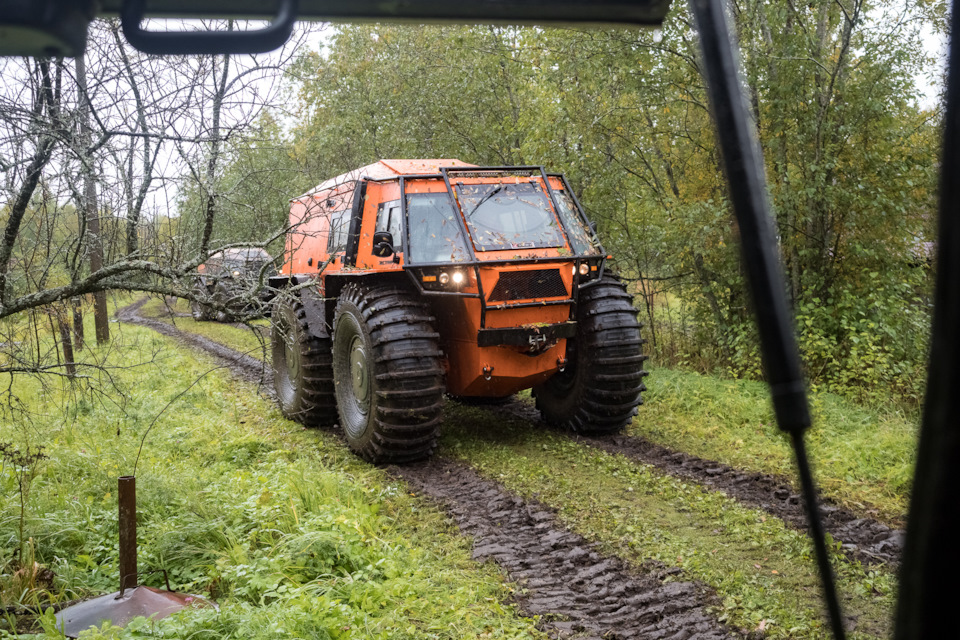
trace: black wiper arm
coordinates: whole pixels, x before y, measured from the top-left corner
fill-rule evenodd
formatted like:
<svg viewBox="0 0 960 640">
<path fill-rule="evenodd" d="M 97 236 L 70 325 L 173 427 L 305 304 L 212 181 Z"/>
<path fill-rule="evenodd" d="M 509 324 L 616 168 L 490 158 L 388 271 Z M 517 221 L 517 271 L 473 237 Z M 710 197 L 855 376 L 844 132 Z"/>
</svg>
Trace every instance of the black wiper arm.
<svg viewBox="0 0 960 640">
<path fill-rule="evenodd" d="M 787 302 L 785 280 L 782 273 L 768 195 L 762 154 L 741 84 L 737 53 L 724 10 L 724 0 L 688 0 L 699 34 L 709 101 L 716 125 L 715 129 L 728 184 L 732 207 L 738 223 L 748 286 L 753 298 L 764 368 L 769 385 L 778 427 L 792 436 L 796 461 L 830 623 L 835 640 L 845 639 L 842 615 L 819 511 L 816 491 L 806 453 L 803 436 L 811 421 L 796 339 Z"/>
<path fill-rule="evenodd" d="M 469 218 L 487 201 L 503 189 L 504 185 L 500 184 L 493 190 L 489 193 L 482 197 L 479 201 L 471 210 L 469 214 L 467 214 L 467 218 Z"/>
</svg>

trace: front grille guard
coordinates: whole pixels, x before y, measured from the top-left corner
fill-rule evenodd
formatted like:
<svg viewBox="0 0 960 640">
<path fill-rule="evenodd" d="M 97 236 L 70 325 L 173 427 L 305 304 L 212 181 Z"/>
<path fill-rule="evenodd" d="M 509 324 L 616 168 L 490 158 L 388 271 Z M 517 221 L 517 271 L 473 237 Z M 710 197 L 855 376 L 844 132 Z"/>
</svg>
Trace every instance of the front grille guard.
<svg viewBox="0 0 960 640">
<path fill-rule="evenodd" d="M 560 274 L 559 268 L 555 269 L 545 269 L 501 272 L 497 282 L 487 298 L 487 302 L 506 302 L 519 300 L 567 297 L 568 292 Z"/>
</svg>

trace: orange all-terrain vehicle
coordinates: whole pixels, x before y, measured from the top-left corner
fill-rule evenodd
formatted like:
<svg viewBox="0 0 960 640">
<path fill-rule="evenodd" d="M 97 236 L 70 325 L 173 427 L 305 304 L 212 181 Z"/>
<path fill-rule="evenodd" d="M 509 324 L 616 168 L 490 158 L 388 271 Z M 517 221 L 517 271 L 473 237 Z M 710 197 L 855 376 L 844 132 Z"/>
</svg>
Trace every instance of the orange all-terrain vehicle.
<svg viewBox="0 0 960 640">
<path fill-rule="evenodd" d="M 478 167 L 455 160 L 429 160 L 383 160 L 332 179 L 291 201 L 290 226 L 281 274 L 270 282 L 278 291 L 272 315 L 272 351 L 276 393 L 283 413 L 308 425 L 340 424 L 352 449 L 374 462 L 413 460 L 429 455 L 437 443 L 444 392 L 465 399 L 499 399 L 529 388 L 547 422 L 588 434 L 622 431 L 641 403 L 644 354 L 636 311 L 623 284 L 605 268 L 606 256 L 566 179 L 537 167 Z"/>
</svg>

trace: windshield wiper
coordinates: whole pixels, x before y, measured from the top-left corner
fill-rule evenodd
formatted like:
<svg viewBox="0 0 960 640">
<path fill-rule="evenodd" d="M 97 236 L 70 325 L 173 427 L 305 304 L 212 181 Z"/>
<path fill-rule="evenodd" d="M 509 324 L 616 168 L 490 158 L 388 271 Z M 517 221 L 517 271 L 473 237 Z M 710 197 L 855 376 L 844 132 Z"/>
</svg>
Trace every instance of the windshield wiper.
<svg viewBox="0 0 960 640">
<path fill-rule="evenodd" d="M 481 198 L 475 206 L 471 210 L 469 214 L 467 214 L 467 218 L 471 218 L 474 213 L 487 201 L 503 189 L 504 185 L 500 184 L 493 190 Z"/>
</svg>

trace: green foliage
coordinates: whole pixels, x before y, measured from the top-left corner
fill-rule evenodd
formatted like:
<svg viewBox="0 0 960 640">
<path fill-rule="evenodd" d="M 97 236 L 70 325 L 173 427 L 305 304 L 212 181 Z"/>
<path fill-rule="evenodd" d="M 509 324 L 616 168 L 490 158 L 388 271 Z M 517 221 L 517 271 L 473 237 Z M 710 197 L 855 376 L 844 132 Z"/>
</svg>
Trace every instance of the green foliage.
<svg viewBox="0 0 960 640">
<path fill-rule="evenodd" d="M 118 587 L 116 476 L 132 473 L 137 458 L 139 565 L 147 585 L 162 587 L 162 575 L 148 572 L 165 569 L 175 589 L 217 599 L 220 610 L 195 609 L 158 622 L 137 620 L 123 630 L 107 627 L 84 637 L 403 638 L 542 637 L 531 620 L 519 617 L 508 602 L 511 589 L 492 566 L 478 566 L 470 560 L 469 546 L 438 511 L 408 493 L 388 476 L 353 457 L 339 441 L 327 434 L 293 428 L 251 385 L 240 383 L 146 330 L 123 326 L 104 360 L 125 365 L 112 373 L 121 392 L 104 403 L 69 384 L 43 387 L 30 378 L 16 381 L 16 393 L 34 417 L 30 436 L 45 443 L 50 457 L 36 472 L 25 524 L 37 564 L 52 571 L 53 584 L 41 585 L 19 601 L 44 604 L 112 591 Z M 7 468 L 0 478 L 0 555 L 9 559 L 17 542 L 19 506 L 13 473 Z M 12 573 L 0 569 L 0 594 L 5 600 Z M 0 440 L 21 437 L 6 424 L 0 427 Z M 46 616 L 36 622 L 57 638 Z"/>
<path fill-rule="evenodd" d="M 308 53 L 292 68 L 291 75 L 298 80 L 300 112 L 294 134 L 296 155 L 319 181 L 383 158 L 446 157 L 490 164 L 521 164 L 526 114 L 522 109 L 533 73 L 520 46 L 526 31 L 500 27 L 408 27 L 377 25 L 338 26 L 326 54 Z"/>
<path fill-rule="evenodd" d="M 640 417 L 628 431 L 671 448 L 734 466 L 791 478 L 795 476 L 792 450 L 788 441 L 776 427 L 766 385 L 755 381 L 729 380 L 657 367 L 652 373 L 658 383 L 647 392 Z M 904 525 L 914 461 L 918 418 L 915 414 L 904 415 L 889 408 L 867 409 L 832 393 L 822 391 L 811 394 L 813 426 L 806 434 L 811 457 L 815 461 L 818 486 L 826 497 L 857 512 L 869 512 L 898 526 Z"/>
<path fill-rule="evenodd" d="M 270 111 L 266 110 L 254 124 L 240 134 L 229 138 L 222 155 L 223 166 L 217 174 L 215 189 L 217 210 L 211 242 L 213 247 L 234 242 L 263 243 L 287 225 L 290 198 L 299 195 L 312 185 L 313 177 L 306 174 L 291 152 L 291 144 Z M 183 233 L 190 243 L 187 252 L 198 250 L 206 213 L 206 193 L 196 181 L 187 181 L 179 195 L 178 210 L 180 214 L 178 232 Z M 282 250 L 282 237 L 267 249 L 274 253 Z"/>
<path fill-rule="evenodd" d="M 922 403 L 926 379 L 927 340 L 929 328 L 929 296 L 923 289 L 925 275 L 912 268 L 903 268 L 900 273 L 872 271 L 861 274 L 862 285 L 839 289 L 824 301 L 817 297 L 800 305 L 797 311 L 798 330 L 805 363 L 816 386 L 878 406 L 890 405 L 892 399 L 904 401 L 916 408 Z"/>
<path fill-rule="evenodd" d="M 762 372 L 748 296 L 699 64 L 696 37 L 684 6 L 675 6 L 660 32 L 479 27 L 338 26 L 322 53 L 305 53 L 288 72 L 299 108 L 288 146 L 311 184 L 384 157 L 455 157 L 478 164 L 535 163 L 566 172 L 589 214 L 599 222 L 603 241 L 644 301 L 654 356 L 662 363 L 756 379 Z M 932 235 L 938 114 L 920 108 L 915 78 L 930 66 L 919 35 L 922 24 L 942 27 L 942 8 L 920 4 L 906 8 L 885 0 L 862 6 L 854 16 L 830 0 L 819 0 L 800 7 L 749 1 L 734 12 L 748 91 L 766 161 L 788 293 L 800 317 L 801 343 L 814 384 L 858 398 L 888 397 L 914 405 L 923 390 L 916 372 L 923 368 L 929 312 L 924 301 L 931 277 L 916 256 Z M 871 321 L 883 329 L 875 336 L 866 336 Z"/>
</svg>

